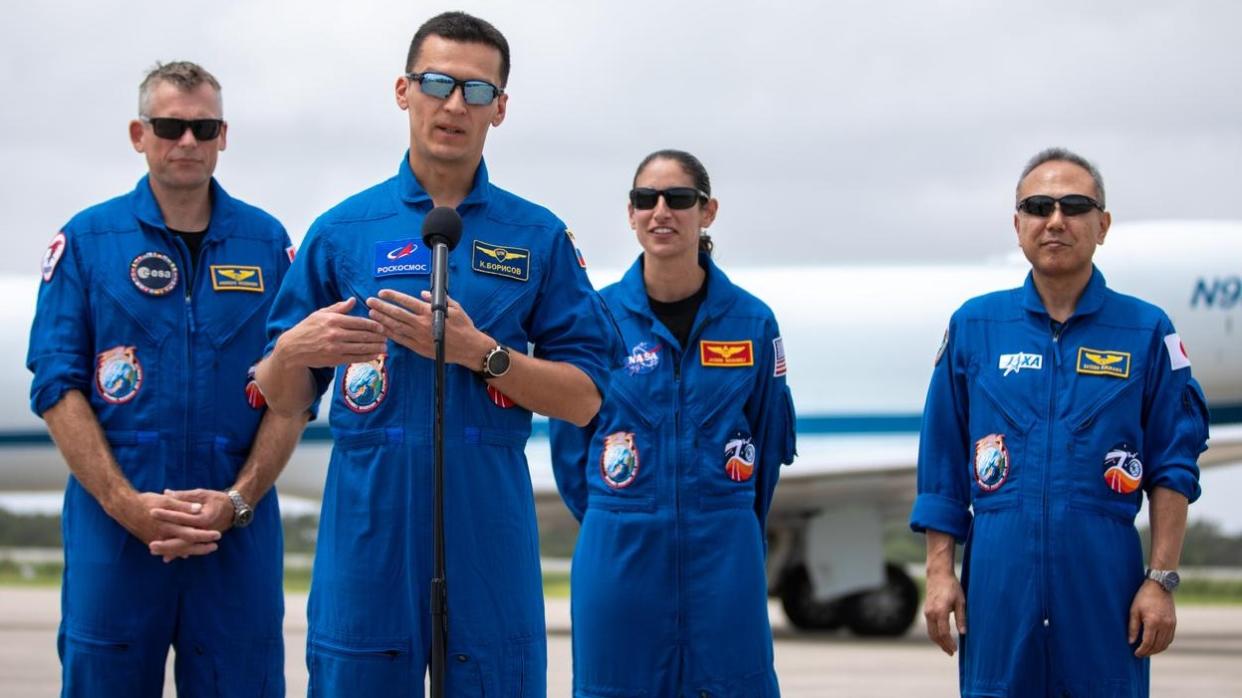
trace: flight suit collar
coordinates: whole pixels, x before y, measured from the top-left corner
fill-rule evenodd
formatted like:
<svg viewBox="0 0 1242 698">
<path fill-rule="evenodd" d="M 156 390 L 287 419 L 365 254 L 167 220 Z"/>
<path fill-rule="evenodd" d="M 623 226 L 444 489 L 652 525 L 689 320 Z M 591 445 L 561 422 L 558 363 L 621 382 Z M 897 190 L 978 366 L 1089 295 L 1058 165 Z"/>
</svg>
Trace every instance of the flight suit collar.
<svg viewBox="0 0 1242 698">
<path fill-rule="evenodd" d="M 1105 300 L 1107 287 L 1104 277 L 1097 267 L 1093 265 L 1092 274 L 1076 306 L 1073 316 L 1078 317 L 1094 314 L 1100 310 Z M 1022 291 L 1022 306 L 1028 311 L 1047 316 L 1047 312 L 1033 280 L 1033 273 L 1028 272 Z"/>
<path fill-rule="evenodd" d="M 212 176 L 209 186 L 212 211 L 206 239 L 214 239 L 228 235 L 232 230 L 235 206 L 234 201 Z M 144 175 L 139 181 L 132 195 L 132 211 L 140 222 L 157 230 L 168 230 L 163 214 L 151 188 L 148 175 Z"/>
<path fill-rule="evenodd" d="M 430 210 L 434 205 L 432 199 L 415 176 L 409 163 L 409 152 L 407 149 L 398 168 L 397 183 L 399 196 L 403 201 L 420 209 Z M 488 202 L 490 191 L 489 179 L 485 161 L 481 159 L 476 170 L 471 190 L 467 195 L 458 208 L 474 205 L 483 206 Z"/>
<path fill-rule="evenodd" d="M 726 312 L 738 297 L 737 289 L 707 253 L 699 253 L 699 262 L 706 272 L 707 295 L 699 309 L 690 337 L 695 337 L 702 326 Z M 676 345 L 675 340 L 665 326 L 656 319 L 654 313 L 650 307 L 643 277 L 644 256 L 640 255 L 620 281 L 621 290 L 620 299 L 623 306 L 635 314 L 652 319 L 653 330 L 667 341 Z"/>
</svg>

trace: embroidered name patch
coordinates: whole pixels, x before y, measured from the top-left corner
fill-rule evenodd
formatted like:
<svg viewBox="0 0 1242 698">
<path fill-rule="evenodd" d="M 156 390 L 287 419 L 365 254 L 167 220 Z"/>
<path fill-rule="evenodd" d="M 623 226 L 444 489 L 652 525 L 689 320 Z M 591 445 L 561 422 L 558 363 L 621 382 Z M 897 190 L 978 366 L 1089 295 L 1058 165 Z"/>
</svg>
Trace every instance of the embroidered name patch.
<svg viewBox="0 0 1242 698">
<path fill-rule="evenodd" d="M 700 345 L 700 357 L 702 366 L 733 367 L 748 367 L 754 365 L 753 345 L 751 340 L 737 341 L 715 341 L 701 340 Z"/>
<path fill-rule="evenodd" d="M 529 279 L 530 255 L 529 250 L 521 248 L 496 245 L 477 240 L 473 243 L 472 256 L 472 269 L 477 272 L 495 275 L 525 282 Z"/>
<path fill-rule="evenodd" d="M 374 278 L 407 275 L 429 275 L 431 271 L 431 251 L 419 240 L 411 239 L 376 242 L 374 250 Z"/>
<path fill-rule="evenodd" d="M 264 292 L 264 282 L 261 268 L 256 266 L 222 265 L 210 265 L 212 287 L 214 291 L 233 291 Z"/>
<path fill-rule="evenodd" d="M 1000 354 L 998 368 L 1004 371 L 1003 376 L 1007 376 L 1013 373 L 1019 373 L 1022 369 L 1037 370 L 1042 370 L 1042 355 L 1036 354 L 1019 353 L 1015 354 Z"/>
<path fill-rule="evenodd" d="M 1128 378 L 1130 373 L 1131 353 L 1125 352 L 1092 349 L 1085 347 L 1079 347 L 1076 371 L 1081 374 L 1111 376 L 1119 378 Z"/>
</svg>

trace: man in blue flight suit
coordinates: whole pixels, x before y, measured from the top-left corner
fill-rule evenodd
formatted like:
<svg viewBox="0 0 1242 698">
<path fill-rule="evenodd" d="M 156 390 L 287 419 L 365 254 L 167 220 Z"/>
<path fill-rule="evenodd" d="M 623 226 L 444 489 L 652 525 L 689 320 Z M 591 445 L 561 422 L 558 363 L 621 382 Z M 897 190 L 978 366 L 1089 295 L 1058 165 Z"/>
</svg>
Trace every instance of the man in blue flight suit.
<svg viewBox="0 0 1242 698">
<path fill-rule="evenodd" d="M 29 348 L 32 410 L 43 417 L 72 472 L 66 490 L 63 517 L 65 555 L 59 647 L 65 696 L 161 696 L 169 644 L 175 648 L 178 695 L 283 695 L 282 531 L 273 483 L 292 452 L 305 422 L 304 413 L 287 418 L 268 411 L 251 375 L 264 349 L 266 314 L 294 253 L 283 227 L 269 215 L 229 196 L 211 176 L 227 136 L 218 81 L 193 62 L 159 64 L 140 85 L 139 117 L 128 125 L 132 145 L 145 156 L 149 171 L 132 192 L 79 213 L 53 239 L 43 261 L 42 280 Z"/>
<path fill-rule="evenodd" d="M 1186 351 L 1167 316 L 1157 307 L 1110 290 L 1091 259 L 1110 226 L 1100 174 L 1089 162 L 1069 151 L 1049 148 L 1031 160 L 1019 180 L 1014 221 L 1019 245 L 1033 267 L 1024 287 L 971 299 L 954 314 L 935 364 L 924 414 L 918 469 L 918 493 L 910 519 L 912 529 L 927 533 L 927 594 L 925 613 L 930 638 L 950 655 L 957 649 L 948 620 L 952 613 L 961 636 L 960 685 L 962 696 L 1148 696 L 1149 657 L 1170 645 L 1176 624 L 1173 599 L 1188 504 L 1199 496 L 1197 457 L 1206 448 L 1207 414 L 1204 396 L 1192 376 Z M 1146 573 L 1134 521 L 1146 492 L 1153 543 Z M 966 542 L 961 585 L 954 572 L 954 540 Z"/>
<path fill-rule="evenodd" d="M 509 51 L 504 37 L 488 23 L 461 13 L 443 13 L 422 25 L 411 42 L 405 72 L 395 82 L 396 102 L 408 115 L 410 143 L 394 177 L 346 200 L 315 221 L 269 319 L 270 351 L 257 376 L 273 409 L 296 414 L 326 389 L 335 372 L 331 425 L 335 442 L 327 476 L 310 601 L 307 657 L 311 694 L 338 696 L 420 695 L 430 652 L 429 581 L 432 575 L 432 459 L 433 355 L 428 297 L 430 256 L 418 237 L 424 217 L 435 206 L 455 207 L 464 221 L 464 237 L 449 257 L 451 303 L 446 322 L 445 519 L 449 635 L 446 689 L 450 695 L 543 695 L 546 690 L 546 643 L 539 558 L 531 485 L 523 451 L 534 411 L 584 424 L 596 413 L 616 351 L 602 303 L 589 285 L 564 224 L 549 212 L 492 185 L 481 156 L 486 136 L 506 115 Z"/>
</svg>

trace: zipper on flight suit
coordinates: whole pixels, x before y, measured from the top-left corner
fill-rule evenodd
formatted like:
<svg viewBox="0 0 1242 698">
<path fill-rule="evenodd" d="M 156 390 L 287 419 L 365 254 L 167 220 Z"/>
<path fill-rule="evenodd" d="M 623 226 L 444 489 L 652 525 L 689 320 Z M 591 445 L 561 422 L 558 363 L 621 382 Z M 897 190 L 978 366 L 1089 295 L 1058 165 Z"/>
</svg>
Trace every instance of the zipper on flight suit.
<svg viewBox="0 0 1242 698">
<path fill-rule="evenodd" d="M 169 231 L 186 271 L 184 294 L 185 321 L 184 328 L 184 348 L 185 362 L 183 370 L 188 390 L 183 394 L 187 396 L 192 395 L 194 386 L 193 337 L 196 332 L 192 300 L 194 282 L 197 277 L 195 260 L 189 251 L 188 246 L 180 236 Z M 192 445 L 190 434 L 191 412 L 190 400 L 181 400 L 183 409 L 182 456 L 180 465 L 181 477 L 178 487 L 186 487 L 190 485 L 188 474 Z M 204 238 L 199 250 L 199 260 L 203 256 L 207 241 Z"/>
<path fill-rule="evenodd" d="M 1041 607 L 1042 625 L 1046 630 L 1050 625 L 1049 585 L 1049 561 L 1050 557 L 1049 534 L 1050 521 L 1049 512 L 1049 483 L 1052 460 L 1059 370 L 1061 365 L 1060 340 L 1068 326 L 1068 320 L 1062 324 L 1051 321 L 1051 336 L 1053 360 L 1053 369 L 1050 373 L 1049 405 L 1046 423 L 1047 427 L 1047 448 L 1045 454 L 1047 465 L 1043 470 L 1041 500 L 1042 509 L 1041 530 L 1042 559 L 1041 564 Z M 1049 661 L 1048 653 L 1045 651 L 1045 662 Z"/>
</svg>

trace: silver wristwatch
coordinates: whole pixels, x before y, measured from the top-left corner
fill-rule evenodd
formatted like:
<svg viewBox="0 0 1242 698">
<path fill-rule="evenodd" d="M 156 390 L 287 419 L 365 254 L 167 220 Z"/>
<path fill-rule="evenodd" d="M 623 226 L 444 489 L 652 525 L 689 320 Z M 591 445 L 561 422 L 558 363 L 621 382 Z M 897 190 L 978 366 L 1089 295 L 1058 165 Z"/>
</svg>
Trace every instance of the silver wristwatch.
<svg viewBox="0 0 1242 698">
<path fill-rule="evenodd" d="M 252 522 L 254 514 L 253 508 L 249 505 L 237 490 L 229 490 L 227 494 L 234 508 L 234 514 L 232 523 L 232 527 L 237 528 L 243 528 L 247 526 Z"/>
<path fill-rule="evenodd" d="M 484 356 L 482 363 L 482 369 L 481 373 L 487 378 L 498 378 L 504 376 L 509 370 L 511 363 L 510 351 L 502 345 L 497 345 Z"/>
<path fill-rule="evenodd" d="M 1167 592 L 1171 593 L 1177 588 L 1180 583 L 1180 576 L 1176 570 L 1162 570 L 1149 568 L 1146 572 L 1146 578 L 1156 582 Z"/>
</svg>

